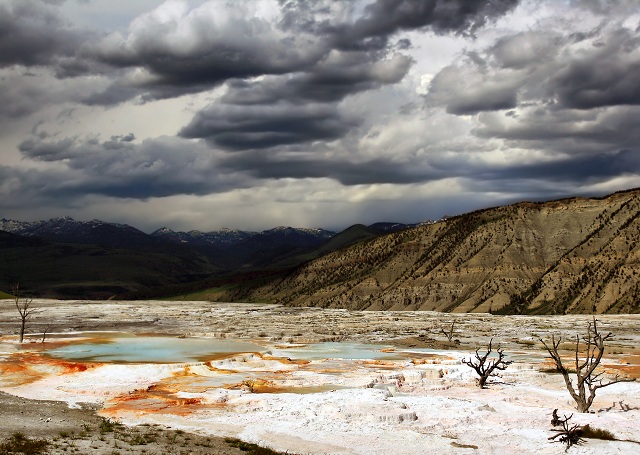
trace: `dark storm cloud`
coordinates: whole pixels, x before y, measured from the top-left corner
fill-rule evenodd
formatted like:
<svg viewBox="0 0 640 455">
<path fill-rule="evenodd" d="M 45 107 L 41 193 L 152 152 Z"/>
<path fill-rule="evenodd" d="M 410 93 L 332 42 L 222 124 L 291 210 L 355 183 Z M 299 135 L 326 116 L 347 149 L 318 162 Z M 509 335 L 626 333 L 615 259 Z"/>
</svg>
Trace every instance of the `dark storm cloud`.
<svg viewBox="0 0 640 455">
<path fill-rule="evenodd" d="M 326 27 L 325 32 L 332 34 L 337 47 L 343 49 L 366 48 L 381 48 L 386 46 L 389 37 L 396 32 L 421 29 L 428 27 L 436 33 L 454 33 L 464 35 L 472 35 L 489 21 L 503 15 L 515 7 L 520 2 L 516 0 L 377 0 L 365 8 L 364 15 L 351 24 L 342 24 Z"/>
<path fill-rule="evenodd" d="M 218 12 L 205 5 L 170 21 L 162 14 L 149 14 L 135 21 L 128 37 L 111 37 L 94 46 L 89 53 L 97 61 L 118 68 L 144 68 L 152 77 L 136 86 L 144 100 L 168 98 L 210 89 L 232 79 L 250 79 L 258 76 L 295 74 L 291 86 L 301 97 L 313 99 L 329 94 L 335 99 L 348 94 L 375 88 L 389 79 L 396 83 L 408 70 L 408 60 L 400 61 L 396 77 L 382 77 L 382 82 L 361 65 L 366 63 L 358 52 L 364 52 L 370 65 L 381 64 L 394 46 L 388 46 L 389 38 L 397 32 L 428 28 L 440 33 L 472 33 L 488 21 L 506 13 L 518 3 L 514 0 L 384 1 L 375 2 L 367 6 L 362 17 L 350 22 L 336 12 L 353 11 L 353 4 L 339 4 L 328 2 L 282 2 L 281 21 L 275 25 L 258 17 L 246 18 L 251 12 L 245 3 L 228 3 L 227 18 L 217 20 Z M 95 97 L 89 102 L 110 104 L 129 94 L 120 87 Z M 347 68 L 340 74 L 337 66 L 331 64 L 331 53 L 336 50 L 357 52 L 350 56 L 341 55 Z M 395 49 L 407 49 L 411 42 L 400 38 Z M 359 62 L 346 62 L 352 58 Z"/>
<path fill-rule="evenodd" d="M 262 180 L 321 178 L 329 178 L 347 185 L 382 183 L 397 183 L 402 184 L 435 180 L 446 176 L 447 171 L 416 162 L 398 162 L 385 158 L 356 161 L 338 156 L 331 156 L 320 151 L 312 156 L 292 158 L 281 152 L 259 154 L 249 151 L 226 154 L 215 154 L 202 143 L 168 138 L 144 141 L 140 144 L 134 144 L 132 135 L 113 136 L 105 142 L 97 139 L 83 140 L 76 138 L 50 138 L 43 135 L 23 142 L 19 148 L 24 157 L 35 161 L 58 163 L 66 170 L 57 167 L 55 172 L 31 171 L 29 178 L 17 180 L 21 192 L 33 194 L 44 191 L 51 197 L 79 198 L 87 194 L 96 194 L 120 198 L 145 198 L 187 194 L 203 195 L 248 186 Z"/>
<path fill-rule="evenodd" d="M 446 106 L 447 112 L 458 115 L 476 114 L 485 111 L 497 111 L 535 104 L 542 110 L 575 109 L 589 110 L 595 108 L 640 104 L 640 33 L 614 25 L 604 29 L 599 28 L 583 33 L 569 33 L 565 35 L 543 30 L 526 32 L 502 38 L 495 44 L 481 53 L 468 53 L 464 60 L 444 68 L 433 79 L 426 100 L 429 106 Z"/>
<path fill-rule="evenodd" d="M 220 167 L 237 172 L 244 172 L 258 179 L 275 179 L 292 178 L 296 179 L 317 178 L 329 178 L 348 186 L 352 185 L 386 183 L 404 184 L 429 181 L 441 178 L 443 174 L 435 170 L 420 166 L 415 167 L 415 163 L 397 163 L 390 159 L 383 158 L 356 162 L 341 157 L 301 158 L 286 158 L 264 154 L 258 155 L 247 153 L 238 153 L 221 160 Z"/>
<path fill-rule="evenodd" d="M 517 165 L 509 167 L 506 172 L 497 172 L 493 171 L 483 176 L 493 181 L 508 179 L 529 179 L 543 181 L 552 181 L 570 183 L 588 182 L 592 180 L 599 181 L 624 174 L 640 172 L 640 155 L 637 150 L 621 150 L 616 152 L 581 155 L 576 155 L 564 157 L 551 161 L 527 165 Z"/>
<path fill-rule="evenodd" d="M 518 4 L 518 0 L 390 0 L 378 0 L 368 7 L 364 17 L 356 22 L 355 27 L 359 33 L 368 35 L 377 34 L 390 34 L 396 31 L 420 28 L 430 26 L 437 32 L 471 33 L 483 26 L 490 20 L 503 15 L 512 9 Z"/>
<path fill-rule="evenodd" d="M 509 190 L 514 191 L 510 186 L 512 182 L 520 179 L 524 181 L 554 182 L 555 186 L 600 181 L 622 175 L 640 173 L 640 154 L 637 148 L 605 152 L 596 152 L 571 155 L 548 156 L 544 161 L 523 164 L 516 161 L 501 165 L 480 160 L 467 153 L 433 155 L 419 159 L 413 158 L 403 161 L 396 161 L 390 158 L 380 158 L 356 161 L 343 156 L 326 156 L 293 158 L 270 154 L 256 155 L 245 151 L 221 158 L 219 168 L 247 174 L 257 179 L 308 178 L 326 178 L 335 180 L 346 186 L 368 184 L 407 184 L 432 182 L 447 178 L 462 178 L 468 181 L 483 182 L 497 192 Z"/>
<path fill-rule="evenodd" d="M 206 4 L 189 12 L 181 12 L 167 20 L 167 14 L 151 13 L 137 19 L 133 24 L 127 37 L 110 37 L 93 46 L 91 53 L 96 60 L 118 68 L 144 68 L 151 76 L 137 85 L 138 91 L 148 99 L 167 98 L 210 89 L 229 79 L 243 79 L 269 74 L 285 74 L 302 70 L 314 64 L 328 52 L 327 47 L 305 35 L 294 36 L 284 34 L 268 21 L 257 17 L 251 17 L 250 4 L 238 2 L 226 4 L 225 12 L 214 8 L 215 3 Z"/>
<path fill-rule="evenodd" d="M 604 37 L 600 44 L 579 55 L 565 67 L 561 69 L 551 82 L 553 92 L 557 97 L 561 106 L 578 109 L 589 109 L 597 107 L 620 105 L 640 105 L 640 34 L 625 30 L 618 30 Z"/>
<path fill-rule="evenodd" d="M 228 85 L 229 91 L 221 100 L 230 104 L 263 104 L 274 103 L 286 99 L 295 102 L 313 101 L 318 102 L 328 102 L 339 101 L 347 96 L 360 92 L 379 88 L 384 85 L 397 83 L 405 76 L 413 61 L 409 57 L 397 54 L 387 60 L 372 62 L 368 55 L 361 53 L 342 53 L 336 52 L 325 60 L 312 68 L 309 72 L 289 77 L 274 77 L 252 82 L 248 82 L 240 80 L 230 81 Z"/>
<path fill-rule="evenodd" d="M 74 54 L 85 36 L 74 30 L 59 17 L 55 13 L 55 11 L 39 2 L 28 0 L 11 0 L 0 5 L 0 67 L 5 67 L 13 65 L 22 65 L 27 66 L 55 64 L 57 59 Z"/>
<path fill-rule="evenodd" d="M 315 104 L 305 105 L 294 105 L 284 103 L 274 105 L 238 106 L 214 104 L 197 114 L 190 124 L 181 130 L 180 136 L 187 138 L 198 138 L 205 139 L 210 143 L 229 150 L 260 149 L 283 145 L 308 143 L 317 140 L 330 141 L 340 138 L 349 131 L 350 127 L 355 126 L 355 120 L 347 118 L 340 114 L 335 106 Z"/>
<path fill-rule="evenodd" d="M 354 13 L 354 5 L 322 2 L 305 2 L 283 3 L 280 23 L 275 23 L 253 16 L 251 3 L 229 2 L 223 12 L 212 3 L 176 13 L 177 4 L 162 5 L 158 10 L 139 17 L 132 23 L 127 36 L 91 34 L 74 29 L 57 15 L 62 1 L 13 0 L 0 6 L 0 67 L 14 65 L 51 65 L 57 77 L 66 78 L 92 74 L 108 75 L 114 79 L 113 86 L 86 97 L 86 103 L 92 105 L 114 105 L 139 96 L 142 101 L 167 98 L 208 90 L 230 80 L 240 80 L 269 75 L 295 75 L 288 85 L 300 98 L 316 100 L 322 98 L 336 100 L 348 95 L 399 81 L 407 72 L 410 60 L 405 56 L 386 57 L 395 46 L 387 46 L 388 39 L 397 32 L 429 27 L 438 32 L 467 33 L 512 9 L 516 2 L 510 0 L 466 1 L 378 1 L 367 5 L 362 16 L 348 21 L 349 14 L 334 16 L 334 12 L 342 10 Z M 119 70 L 144 69 L 148 76 L 133 82 Z M 357 49 L 365 53 L 331 55 L 338 49 Z M 411 43 L 405 38 L 400 38 L 395 49 L 406 49 Z M 378 68 L 394 64 L 390 75 L 379 73 Z M 364 43 L 378 42 L 373 47 L 378 53 L 366 53 L 372 47 Z"/>
<path fill-rule="evenodd" d="M 230 175 L 225 176 L 216 171 L 214 154 L 203 144 L 172 138 L 160 138 L 135 144 L 133 134 L 121 135 L 102 142 L 97 139 L 83 140 L 76 138 L 55 139 L 44 137 L 35 137 L 20 144 L 20 150 L 24 157 L 37 161 L 57 163 L 67 170 L 54 172 L 50 177 L 46 172 L 33 171 L 38 173 L 39 185 L 46 187 L 49 194 L 67 198 L 80 197 L 84 194 L 98 194 L 121 198 L 139 198 L 160 197 L 178 194 L 190 194 L 203 195 L 243 186 L 248 179 Z M 28 189 L 34 186 L 34 179 L 30 179 L 23 184 Z"/>
<path fill-rule="evenodd" d="M 502 119 L 496 114 L 481 116 L 482 126 L 475 130 L 475 134 L 483 138 L 501 138 L 509 141 L 509 145 L 518 148 L 553 151 L 568 154 L 578 154 L 592 152 L 610 152 L 625 149 L 640 151 L 640 131 L 637 127 L 637 120 L 640 116 L 640 107 L 632 106 L 622 106 L 592 112 L 574 111 L 540 110 L 532 107 L 516 119 Z"/>
<path fill-rule="evenodd" d="M 473 177 L 479 181 L 489 182 L 497 188 L 505 186 L 503 191 L 516 191 L 508 186 L 518 179 L 536 183 L 538 194 L 545 194 L 544 183 L 552 184 L 552 188 L 564 187 L 569 188 L 591 183 L 604 182 L 619 176 L 640 175 L 640 132 L 637 127 L 637 120 L 640 116 L 640 106 L 618 106 L 596 109 L 591 111 L 532 107 L 521 109 L 516 117 L 509 117 L 494 113 L 486 113 L 478 116 L 482 126 L 473 132 L 482 139 L 503 139 L 506 148 L 522 155 L 522 150 L 528 150 L 536 157 L 523 164 L 513 163 L 506 167 L 498 166 L 479 172 Z"/>
</svg>

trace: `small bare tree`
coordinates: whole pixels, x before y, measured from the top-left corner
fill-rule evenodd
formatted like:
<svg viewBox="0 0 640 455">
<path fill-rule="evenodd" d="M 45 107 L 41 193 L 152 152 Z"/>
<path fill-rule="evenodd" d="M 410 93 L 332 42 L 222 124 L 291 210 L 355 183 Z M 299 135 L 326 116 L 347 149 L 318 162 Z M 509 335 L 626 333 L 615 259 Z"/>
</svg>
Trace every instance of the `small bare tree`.
<svg viewBox="0 0 640 455">
<path fill-rule="evenodd" d="M 481 356 L 476 348 L 475 359 L 471 358 L 468 360 L 462 359 L 462 363 L 474 369 L 479 376 L 478 385 L 480 388 L 484 388 L 487 381 L 491 376 L 497 377 L 500 375 L 494 370 L 505 370 L 513 361 L 506 361 L 504 352 L 500 347 L 496 351 L 498 358 L 488 358 L 492 351 L 492 342 L 493 338 L 491 338 L 489 342 L 487 352 Z"/>
<path fill-rule="evenodd" d="M 51 324 L 47 324 L 43 329 L 41 343 L 45 343 L 46 336 L 48 332 L 49 332 L 51 328 Z"/>
<path fill-rule="evenodd" d="M 446 336 L 449 343 L 453 343 L 454 328 L 456 323 L 456 319 L 453 319 L 451 323 L 450 328 L 446 330 L 442 328 L 440 329 L 442 333 Z"/>
<path fill-rule="evenodd" d="M 14 297 L 15 305 L 20 315 L 21 321 L 19 340 L 20 343 L 23 343 L 26 324 L 37 310 L 32 307 L 33 302 L 33 298 L 24 296 L 22 296 L 20 288 L 19 283 L 11 284 L 11 292 Z"/>
<path fill-rule="evenodd" d="M 555 363 L 557 370 L 562 374 L 567 389 L 577 405 L 577 410 L 582 413 L 587 413 L 593 402 L 598 389 L 620 382 L 631 382 L 635 379 L 620 378 L 618 374 L 608 382 L 604 382 L 603 371 L 595 372 L 601 362 L 605 349 L 605 342 L 613 336 L 611 332 L 605 335 L 598 332 L 597 321 L 594 316 L 593 322 L 588 323 L 587 334 L 582 340 L 586 351 L 582 359 L 580 355 L 580 336 L 576 334 L 575 353 L 575 373 L 577 380 L 575 388 L 568 369 L 564 364 L 558 351 L 562 338 L 552 335 L 550 346 L 541 339 L 540 340 Z"/>
<path fill-rule="evenodd" d="M 573 445 L 579 445 L 584 442 L 583 435 L 583 427 L 576 424 L 569 424 L 569 420 L 573 417 L 573 414 L 567 417 L 566 414 L 563 419 L 559 418 L 557 412 L 557 408 L 553 412 L 553 417 L 551 423 L 554 427 L 561 426 L 563 429 L 553 429 L 557 434 L 548 438 L 548 440 L 556 442 L 556 438 L 560 442 L 565 443 L 566 447 L 565 451 L 569 449 Z"/>
</svg>

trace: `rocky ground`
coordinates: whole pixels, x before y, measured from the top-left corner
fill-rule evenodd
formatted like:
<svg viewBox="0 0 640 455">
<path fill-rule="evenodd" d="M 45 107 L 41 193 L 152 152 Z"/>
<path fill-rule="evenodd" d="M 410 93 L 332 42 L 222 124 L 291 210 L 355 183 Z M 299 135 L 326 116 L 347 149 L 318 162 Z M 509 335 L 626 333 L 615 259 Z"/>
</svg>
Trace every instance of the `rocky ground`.
<svg viewBox="0 0 640 455">
<path fill-rule="evenodd" d="M 0 454 L 9 453 L 8 448 L 21 442 L 20 437 L 16 442 L 16 434 L 21 434 L 32 443 L 44 440 L 43 453 L 52 454 L 78 453 L 83 454 L 185 454 L 213 454 L 234 455 L 247 454 L 247 450 L 242 450 L 235 441 L 219 437 L 198 435 L 178 430 L 171 430 L 158 425 L 147 425 L 127 427 L 102 418 L 96 414 L 97 407 L 93 404 L 71 409 L 65 402 L 27 399 L 0 392 Z"/>
<path fill-rule="evenodd" d="M 227 435 L 292 453 L 370 454 L 457 453 L 474 450 L 478 453 L 563 453 L 564 445 L 549 443 L 551 410 L 558 407 L 562 416 L 575 411 L 559 374 L 551 374 L 540 339 L 547 340 L 553 335 L 564 337 L 563 348 L 571 349 L 577 334 L 584 334 L 590 316 L 499 317 L 484 314 L 456 315 L 425 312 L 366 312 L 279 307 L 274 305 L 218 304 L 206 302 L 133 302 L 33 301 L 39 312 L 27 326 L 27 342 L 21 346 L 14 339 L 20 321 L 11 301 L 0 301 L 0 387 L 11 395 L 0 394 L 0 439 L 19 433 L 49 440 L 49 453 L 247 453 L 225 441 Z M 264 347 L 264 352 L 178 365 L 119 365 L 53 361 L 40 352 L 93 331 L 120 331 L 132 333 L 249 340 Z M 635 440 L 640 432 L 640 383 L 623 383 L 600 390 L 591 414 L 576 414 L 572 421 L 612 430 L 619 439 Z M 640 316 L 598 316 L 600 331 L 615 333 L 603 362 L 609 373 L 640 377 Z M 388 359 L 347 361 L 318 358 L 310 361 L 296 360 L 294 354 L 309 343 L 336 341 L 385 344 L 393 357 Z M 486 346 L 491 338 L 509 354 L 515 363 L 487 389 L 477 389 L 473 373 L 459 360 Z M 590 440 L 583 446 L 570 448 L 575 453 L 637 453 L 639 445 L 635 442 Z M 105 423 L 116 420 L 128 425 L 109 428 Z M 229 383 L 222 387 L 211 385 L 221 379 Z"/>
</svg>

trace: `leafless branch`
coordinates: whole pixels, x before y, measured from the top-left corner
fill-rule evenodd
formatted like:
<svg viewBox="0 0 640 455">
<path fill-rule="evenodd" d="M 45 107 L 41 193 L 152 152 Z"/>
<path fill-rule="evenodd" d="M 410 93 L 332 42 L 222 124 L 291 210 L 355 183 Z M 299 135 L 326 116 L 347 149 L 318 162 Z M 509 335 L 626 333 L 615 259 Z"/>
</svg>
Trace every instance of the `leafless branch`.
<svg viewBox="0 0 640 455">
<path fill-rule="evenodd" d="M 540 340 L 554 362 L 558 371 L 562 374 L 567 389 L 576 403 L 579 412 L 588 412 L 595 398 L 598 389 L 620 382 L 631 382 L 635 379 L 621 378 L 618 374 L 606 383 L 603 378 L 604 371 L 595 372 L 602 360 L 605 350 L 605 342 L 613 336 L 611 332 L 605 335 L 601 334 L 598 330 L 597 321 L 594 317 L 592 322 L 588 322 L 587 335 L 581 338 L 586 350 L 581 361 L 580 348 L 581 337 L 577 334 L 574 352 L 574 361 L 576 381 L 576 385 L 574 386 L 569 370 L 564 364 L 558 350 L 562 339 L 558 337 L 557 341 L 553 334 L 549 346 L 542 338 Z"/>
<path fill-rule="evenodd" d="M 573 417 L 573 413 L 569 416 L 564 415 L 564 419 L 560 419 L 557 414 L 557 408 L 553 412 L 553 417 L 551 422 L 553 426 L 562 426 L 562 429 L 553 429 L 557 434 L 548 438 L 549 440 L 562 442 L 566 444 L 565 451 L 574 445 L 580 445 L 585 441 L 582 438 L 584 428 L 576 424 L 570 425 L 569 420 Z"/>
<path fill-rule="evenodd" d="M 447 340 L 451 343 L 453 340 L 454 331 L 454 327 L 456 323 L 456 319 L 453 319 L 450 328 L 446 330 L 442 328 L 440 329 L 442 333 L 446 336 Z"/>
<path fill-rule="evenodd" d="M 35 313 L 39 312 L 38 309 L 33 307 L 33 298 L 21 295 L 21 291 L 19 283 L 15 283 L 11 285 L 11 291 L 14 297 L 15 305 L 19 313 L 21 322 L 19 338 L 19 342 L 22 343 L 24 339 L 24 335 L 27 323 Z"/>
<path fill-rule="evenodd" d="M 505 360 L 506 355 L 500 347 L 496 351 L 499 357 L 490 359 L 489 356 L 492 351 L 492 342 L 493 338 L 491 338 L 489 342 L 487 352 L 481 355 L 478 349 L 476 349 L 475 358 L 471 358 L 467 361 L 464 357 L 461 362 L 470 367 L 479 375 L 478 384 L 479 387 L 484 388 L 489 377 L 497 377 L 500 375 L 494 370 L 499 370 L 504 371 L 513 362 Z"/>
</svg>

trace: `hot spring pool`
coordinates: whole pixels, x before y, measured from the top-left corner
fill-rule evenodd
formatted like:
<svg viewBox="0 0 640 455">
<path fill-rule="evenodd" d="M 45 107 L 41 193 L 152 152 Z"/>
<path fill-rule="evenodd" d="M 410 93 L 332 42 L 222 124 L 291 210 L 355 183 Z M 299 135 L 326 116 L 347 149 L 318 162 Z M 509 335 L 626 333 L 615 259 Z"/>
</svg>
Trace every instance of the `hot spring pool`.
<svg viewBox="0 0 640 455">
<path fill-rule="evenodd" d="M 52 357 L 75 361 L 113 363 L 176 363 L 206 361 L 241 353 L 267 353 L 275 357 L 305 360 L 340 359 L 344 360 L 385 359 L 398 359 L 403 357 L 402 352 L 396 352 L 387 345 L 370 344 L 353 342 L 325 342 L 267 348 L 248 341 L 212 338 L 187 338 L 156 335 L 138 335 L 127 333 L 85 333 L 90 339 L 76 341 L 61 347 L 48 350 L 44 353 Z"/>
<path fill-rule="evenodd" d="M 163 336 L 139 336 L 113 335 L 102 339 L 76 343 L 47 351 L 46 353 L 51 356 L 68 360 L 119 363 L 175 363 L 201 361 L 211 359 L 222 355 L 253 352 L 264 352 L 264 348 L 255 344 L 247 342 L 206 338 L 182 338 Z"/>
<path fill-rule="evenodd" d="M 301 346 L 287 347 L 272 349 L 270 351 L 273 356 L 280 357 L 285 357 L 293 359 L 311 360 L 330 359 L 359 360 L 372 359 L 370 360 L 383 359 L 397 359 L 402 357 L 398 353 L 394 352 L 388 352 L 382 351 L 391 347 L 387 345 L 380 345 L 350 342 L 321 342 Z"/>
</svg>

